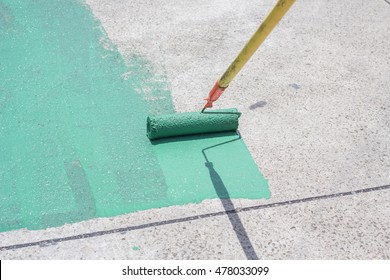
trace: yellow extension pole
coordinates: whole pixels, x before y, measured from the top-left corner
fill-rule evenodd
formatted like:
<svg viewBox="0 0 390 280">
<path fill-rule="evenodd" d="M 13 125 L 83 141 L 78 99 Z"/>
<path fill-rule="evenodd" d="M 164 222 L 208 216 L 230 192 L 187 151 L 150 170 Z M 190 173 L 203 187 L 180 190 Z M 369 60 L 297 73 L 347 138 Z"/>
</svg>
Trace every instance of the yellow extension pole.
<svg viewBox="0 0 390 280">
<path fill-rule="evenodd" d="M 208 101 L 205 107 L 212 107 L 212 102 L 218 99 L 221 94 L 222 94 L 223 90 L 227 88 L 229 84 L 252 56 L 273 29 L 283 17 L 292 5 L 294 4 L 295 0 L 279 0 L 276 4 L 272 10 L 247 43 L 238 55 L 225 72 L 217 82 L 209 94 L 209 98 L 205 99 Z"/>
</svg>

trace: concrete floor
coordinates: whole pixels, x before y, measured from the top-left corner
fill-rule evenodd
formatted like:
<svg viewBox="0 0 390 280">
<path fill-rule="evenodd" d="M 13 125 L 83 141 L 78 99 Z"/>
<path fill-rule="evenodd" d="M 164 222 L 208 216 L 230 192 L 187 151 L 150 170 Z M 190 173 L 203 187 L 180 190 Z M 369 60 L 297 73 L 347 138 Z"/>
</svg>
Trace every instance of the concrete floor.
<svg viewBox="0 0 390 280">
<path fill-rule="evenodd" d="M 97 219 L 45 230 L 33 231 L 22 230 L 0 233 L 1 259 L 305 259 L 390 259 L 390 107 L 390 5 L 385 1 L 318 1 L 302 0 L 297 2 L 216 104 L 219 108 L 236 107 L 243 113 L 240 123 L 240 132 L 259 168 L 268 180 L 272 196 L 270 200 L 233 200 L 235 208 L 227 213 L 220 200 L 207 200 L 202 203 L 144 211 L 111 218 Z M 167 76 L 177 112 L 198 110 L 211 87 L 275 3 L 275 1 L 247 0 L 188 1 L 168 0 L 158 2 L 151 0 L 86 0 L 87 3 L 125 59 L 135 53 L 147 57 L 157 71 Z"/>
</svg>

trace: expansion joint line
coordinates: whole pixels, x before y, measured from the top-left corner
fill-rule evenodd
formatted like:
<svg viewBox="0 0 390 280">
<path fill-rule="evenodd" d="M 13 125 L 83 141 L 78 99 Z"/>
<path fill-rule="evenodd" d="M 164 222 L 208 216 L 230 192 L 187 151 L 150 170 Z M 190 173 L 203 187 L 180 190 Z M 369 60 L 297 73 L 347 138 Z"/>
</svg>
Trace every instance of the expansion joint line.
<svg viewBox="0 0 390 280">
<path fill-rule="evenodd" d="M 220 216 L 228 214 L 251 211 L 255 210 L 278 207 L 321 200 L 345 197 L 377 191 L 390 190 L 390 184 L 381 186 L 362 189 L 358 190 L 311 197 L 286 201 L 267 204 L 248 207 L 238 208 L 230 210 L 210 213 L 180 218 L 150 223 L 141 225 L 132 226 L 88 233 L 71 236 L 38 241 L 34 242 L 17 244 L 0 247 L 0 251 L 12 250 L 35 246 L 42 246 L 40 247 L 48 246 L 67 241 L 78 240 L 95 237 L 111 234 L 122 233 L 160 226 L 185 222 Z"/>
</svg>

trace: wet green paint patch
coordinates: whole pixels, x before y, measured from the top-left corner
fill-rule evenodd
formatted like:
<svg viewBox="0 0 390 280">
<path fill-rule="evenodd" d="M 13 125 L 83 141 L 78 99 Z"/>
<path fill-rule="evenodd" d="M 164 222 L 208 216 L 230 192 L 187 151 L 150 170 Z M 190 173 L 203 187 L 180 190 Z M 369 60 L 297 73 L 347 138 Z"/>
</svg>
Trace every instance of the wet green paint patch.
<svg viewBox="0 0 390 280">
<path fill-rule="evenodd" d="M 0 58 L 0 231 L 18 228 L 41 229 L 96 217 L 113 216 L 138 210 L 170 205 L 165 196 L 167 189 L 162 172 L 146 137 L 145 120 L 148 113 L 148 103 L 145 99 L 143 86 L 151 91 L 162 88 L 151 71 L 137 71 L 146 67 L 147 61 L 134 55 L 127 66 L 119 53 L 111 43 L 89 10 L 78 1 L 44 1 L 1 1 Z M 159 102 L 173 108 L 168 91 L 158 91 Z"/>
<path fill-rule="evenodd" d="M 167 197 L 172 203 L 177 204 L 196 202 L 200 202 L 206 198 L 219 198 L 223 199 L 236 198 L 247 198 L 252 199 L 269 198 L 270 194 L 266 180 L 262 176 L 252 158 L 247 148 L 238 133 L 234 132 L 228 132 L 224 133 L 219 133 L 168 138 L 153 141 L 155 150 L 164 174 L 168 188 Z"/>
<path fill-rule="evenodd" d="M 125 62 L 89 9 L 78 0 L 2 0 L 0 6 L 0 231 L 22 228 L 39 229 L 71 223 L 97 217 L 108 217 L 135 211 L 200 201 L 207 198 L 221 197 L 215 189 L 222 179 L 231 197 L 256 198 L 269 197 L 265 183 L 242 141 L 238 140 L 206 150 L 206 154 L 213 166 L 205 165 L 202 149 L 235 139 L 238 135 L 220 135 L 197 140 L 161 142 L 153 146 L 146 136 L 146 118 L 149 113 L 172 113 L 173 109 L 165 76 L 154 72 L 147 60 L 137 55 L 132 56 Z"/>
</svg>

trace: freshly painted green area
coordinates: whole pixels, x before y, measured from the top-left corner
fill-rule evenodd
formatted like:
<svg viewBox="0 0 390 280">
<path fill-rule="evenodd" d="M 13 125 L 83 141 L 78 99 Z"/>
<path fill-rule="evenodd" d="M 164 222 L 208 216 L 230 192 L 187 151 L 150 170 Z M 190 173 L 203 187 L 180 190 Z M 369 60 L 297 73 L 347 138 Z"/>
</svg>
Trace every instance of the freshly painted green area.
<svg viewBox="0 0 390 280">
<path fill-rule="evenodd" d="M 135 56 L 130 59 L 128 67 L 89 10 L 78 1 L 53 1 L 7 0 L 1 2 L 0 63 L 0 231 L 18 228 L 38 229 L 103 216 L 111 216 L 149 208 L 170 205 L 165 196 L 167 187 L 164 178 L 149 141 L 145 135 L 145 122 L 148 111 L 148 102 L 144 99 L 143 88 L 150 88 L 159 98 L 159 103 L 172 108 L 169 91 L 158 90 L 161 84 L 145 66 L 146 60 Z"/>
<path fill-rule="evenodd" d="M 241 114 L 234 108 L 230 109 L 218 110 L 209 110 L 206 112 L 189 112 L 172 114 L 147 116 L 147 136 L 152 140 L 168 137 L 199 134 L 214 132 L 236 131 L 238 127 L 238 119 Z"/>
<path fill-rule="evenodd" d="M 247 198 L 252 199 L 269 198 L 270 194 L 267 182 L 260 173 L 241 137 L 237 132 L 225 132 L 223 133 L 213 133 L 201 135 L 185 136 L 170 138 L 164 138 L 153 141 L 154 147 L 168 186 L 167 196 L 171 203 L 176 204 L 199 202 L 207 198 L 221 198 L 225 199 L 234 198 Z"/>
<path fill-rule="evenodd" d="M 89 9 L 78 0 L 1 0 L 0 5 L 0 231 L 22 228 L 39 229 L 70 223 L 97 217 L 107 217 L 152 208 L 197 202 L 204 199 L 224 196 L 214 188 L 225 184 L 230 197 L 261 198 L 270 196 L 265 183 L 242 140 L 235 140 L 238 136 L 222 134 L 204 138 L 194 137 L 159 142 L 152 145 L 146 135 L 146 118 L 149 113 L 173 113 L 173 107 L 164 75 L 155 73 L 147 60 L 137 55 L 129 56 L 125 62 Z M 204 151 L 212 165 L 207 166 L 201 149 L 227 141 L 233 141 Z"/>
</svg>

